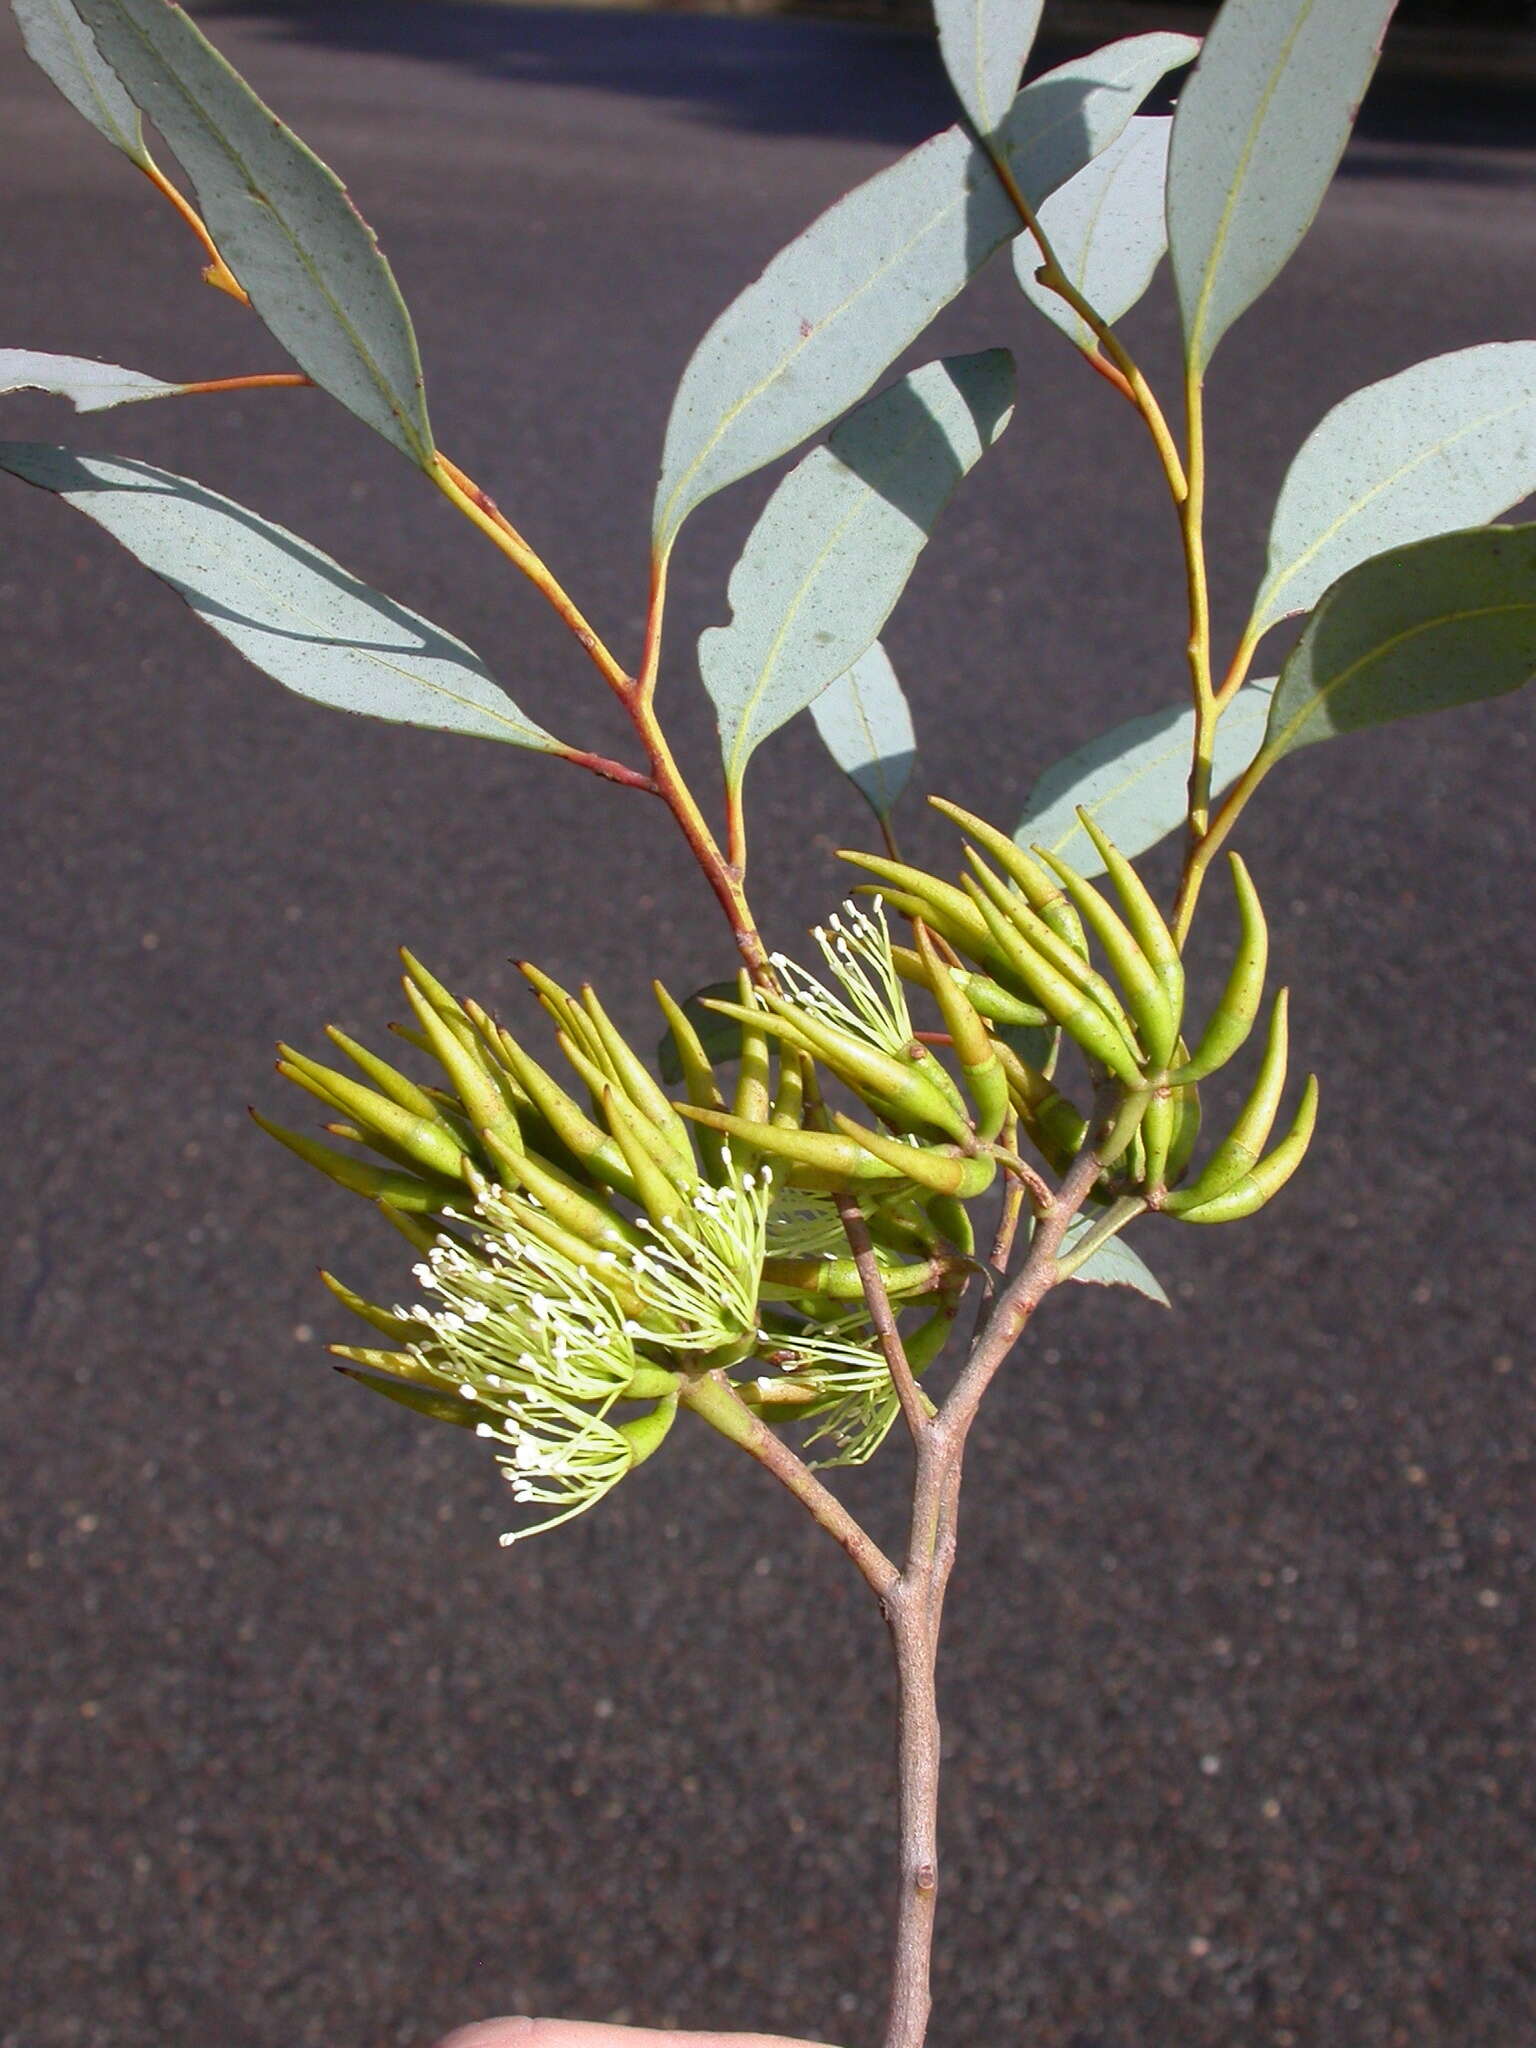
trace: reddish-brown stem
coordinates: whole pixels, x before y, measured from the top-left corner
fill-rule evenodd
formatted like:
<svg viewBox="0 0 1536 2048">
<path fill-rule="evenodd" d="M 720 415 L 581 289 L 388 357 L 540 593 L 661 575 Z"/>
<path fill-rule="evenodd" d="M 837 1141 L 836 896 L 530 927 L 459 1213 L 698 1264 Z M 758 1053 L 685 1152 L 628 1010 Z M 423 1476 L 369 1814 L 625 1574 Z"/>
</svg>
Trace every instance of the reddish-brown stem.
<svg viewBox="0 0 1536 2048">
<path fill-rule="evenodd" d="M 606 780 L 654 795 L 660 794 L 654 778 L 599 754 L 580 749 L 561 749 L 559 757 Z"/>
<path fill-rule="evenodd" d="M 303 373 L 278 373 L 255 374 L 187 383 L 178 387 L 180 395 L 211 395 L 265 388 L 314 388 L 313 380 Z"/>
<path fill-rule="evenodd" d="M 1140 411 L 1140 403 L 1135 388 L 1122 370 L 1095 349 L 1085 349 L 1082 353 L 1089 366 L 1108 382 L 1133 407 Z"/>
<path fill-rule="evenodd" d="M 915 1442 L 920 1441 L 928 1416 L 903 1344 L 896 1317 L 878 1265 L 867 1221 L 855 1196 L 844 1191 L 834 1198 L 863 1290 L 866 1307 L 909 1430 Z"/>
<path fill-rule="evenodd" d="M 654 709 L 666 596 L 667 564 L 663 557 L 653 561 L 650 598 L 641 666 L 623 696 L 629 716 L 650 760 L 655 791 L 667 804 L 726 917 L 745 965 L 758 982 L 772 979 L 767 954 L 745 893 L 741 863 L 734 851 L 723 853 L 672 753 Z"/>
<path fill-rule="evenodd" d="M 634 684 L 545 563 L 501 511 L 492 497 L 437 449 L 426 471 L 446 497 L 493 541 L 550 604 L 615 694 L 627 703 Z"/>
<path fill-rule="evenodd" d="M 938 1812 L 941 1742 L 936 1689 L 937 1642 L 942 1596 L 935 1577 L 940 1519 L 940 1478 L 933 1459 L 919 1447 L 919 1476 L 914 1498 L 914 1528 L 922 1510 L 933 1534 L 927 1569 L 916 1575 L 911 1561 L 894 1593 L 884 1603 L 896 1661 L 898 1688 L 898 1801 L 899 1869 L 895 1940 L 885 2048 L 922 2048 L 931 2007 L 930 1972 L 939 1883 Z"/>
<path fill-rule="evenodd" d="M 723 1373 L 710 1373 L 685 1382 L 680 1401 L 762 1464 L 806 1507 L 818 1524 L 843 1548 L 883 1606 L 900 1583 L 897 1569 L 841 1503 L 782 1438 L 748 1410 Z"/>
<path fill-rule="evenodd" d="M 744 874 L 747 860 L 746 818 L 741 787 L 727 783 L 725 794 L 727 825 L 727 860 L 738 875 Z"/>
<path fill-rule="evenodd" d="M 957 1541 L 960 1482 L 966 1441 L 981 1398 L 1042 1298 L 1056 1282 L 1056 1256 L 1068 1226 L 1091 1190 L 1101 1168 L 1097 1152 L 1088 1147 L 1073 1164 L 1049 1209 L 1038 1221 L 1028 1257 L 1012 1282 L 1003 1290 L 938 1416 L 925 1422 L 917 1440 L 913 1510 L 907 1560 L 896 1591 L 883 1601 L 896 1655 L 899 1699 L 898 1750 L 900 1865 L 891 1996 L 883 2048 L 923 2048 L 930 2007 L 930 1970 L 939 1881 L 937 1829 L 940 1743 L 935 1684 L 939 1627 Z"/>
</svg>

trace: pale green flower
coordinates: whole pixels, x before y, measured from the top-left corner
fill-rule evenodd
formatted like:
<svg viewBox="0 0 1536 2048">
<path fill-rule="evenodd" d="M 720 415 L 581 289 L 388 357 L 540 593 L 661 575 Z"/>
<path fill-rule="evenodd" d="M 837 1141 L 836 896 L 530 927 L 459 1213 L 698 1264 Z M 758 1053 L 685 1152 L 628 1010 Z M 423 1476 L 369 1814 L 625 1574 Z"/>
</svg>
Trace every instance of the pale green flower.
<svg viewBox="0 0 1536 2048">
<path fill-rule="evenodd" d="M 626 1326 L 633 1339 L 654 1342 L 673 1352 L 715 1352 L 756 1338 L 761 1278 L 773 1192 L 773 1175 L 767 1166 L 744 1171 L 727 1158 L 725 1185 L 698 1184 L 688 1206 L 664 1228 L 640 1221 L 651 1243 L 630 1255 L 626 1266 L 643 1305 L 641 1314 Z"/>
<path fill-rule="evenodd" d="M 507 1448 L 498 1458 L 517 1501 L 546 1503 L 559 1511 L 530 1529 L 503 1535 L 503 1543 L 556 1526 L 595 1503 L 627 1474 L 636 1460 L 632 1444 L 605 1416 L 633 1380 L 639 1362 L 624 1315 L 612 1295 L 584 1269 L 520 1232 L 491 1189 L 476 1206 L 483 1221 L 472 1247 L 445 1236 L 434 1245 L 415 1275 L 437 1302 L 401 1311 L 431 1334 L 409 1349 L 414 1359 L 483 1411 L 475 1433 Z"/>
<path fill-rule="evenodd" d="M 800 1413 L 818 1424 L 805 1441 L 809 1444 L 831 1439 L 836 1454 L 818 1462 L 826 1467 L 862 1464 L 880 1447 L 901 1409 L 885 1360 L 866 1316 L 854 1314 L 819 1331 L 764 1337 L 771 1361 L 781 1380 L 758 1379 L 755 1389 L 762 1398 L 772 1400 L 776 1393 L 802 1397 L 811 1392 Z"/>
<path fill-rule="evenodd" d="M 840 994 L 783 954 L 772 955 L 772 963 L 793 1001 L 812 1014 L 888 1054 L 905 1058 L 915 1035 L 905 995 L 893 958 L 889 933 L 879 898 L 875 898 L 868 912 L 852 899 L 812 934 Z"/>
</svg>

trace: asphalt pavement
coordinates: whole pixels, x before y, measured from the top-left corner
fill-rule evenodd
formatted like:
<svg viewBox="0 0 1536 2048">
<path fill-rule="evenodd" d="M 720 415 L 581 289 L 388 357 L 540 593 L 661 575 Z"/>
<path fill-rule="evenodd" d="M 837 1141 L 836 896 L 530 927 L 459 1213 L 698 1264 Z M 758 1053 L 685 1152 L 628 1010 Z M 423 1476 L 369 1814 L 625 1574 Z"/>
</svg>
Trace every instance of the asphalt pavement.
<svg viewBox="0 0 1536 2048">
<path fill-rule="evenodd" d="M 866 2048 L 879 2030 L 891 1857 L 890 1681 L 880 1623 L 843 1560 L 743 1459 L 691 1427 L 594 1515 L 535 1545 L 499 1550 L 505 1490 L 478 1444 L 371 1402 L 328 1372 L 323 1344 L 344 1330 L 313 1269 L 397 1295 L 401 1260 L 369 1215 L 257 1136 L 244 1104 L 289 1110 L 269 1062 L 279 1036 L 313 1048 L 327 1019 L 375 1040 L 400 1009 L 392 948 L 405 941 L 457 987 L 522 1016 L 514 954 L 598 983 L 625 1024 L 647 1034 L 650 974 L 684 990 L 727 970 L 725 932 L 655 804 L 532 757 L 346 718 L 286 696 L 68 509 L 11 483 L 0 494 L 4 636 L 4 1601 L 0 1608 L 0 2045 L 13 2048 L 423 2048 L 452 2023 L 517 2010 L 777 2029 Z M 1299 1058 L 1322 1076 L 1323 1128 L 1304 1173 L 1257 1226 L 1141 1234 L 1175 1309 L 1084 1286 L 1054 1297 L 978 1427 L 943 1683 L 948 1761 L 936 2048 L 1524 2048 L 1536 2035 L 1532 1320 L 1531 701 L 1524 697 L 1312 750 L 1278 772 L 1242 843 L 1269 903 Z M 713 315 L 814 212 L 949 118 L 929 47 L 857 25 L 388 4 L 218 12 L 215 34 L 271 102 L 346 176 L 413 305 L 440 443 L 500 498 L 623 652 L 637 644 L 646 518 L 671 388 Z M 926 784 L 1006 823 L 1037 771 L 1108 724 L 1178 696 L 1181 598 L 1169 520 L 1134 422 L 992 266 L 921 352 L 1011 344 L 1020 358 L 1018 418 L 951 509 L 887 638 L 914 700 Z M 1311 240 L 1218 359 L 1212 453 L 1217 616 L 1236 629 L 1288 454 L 1336 398 L 1432 352 L 1536 332 L 1536 124 L 1517 90 L 1379 96 Z M 394 455 L 317 394 L 283 391 L 75 418 L 56 401 L 7 399 L 8 432 L 147 456 L 278 517 L 481 650 L 528 709 L 604 748 L 624 743 L 593 674 L 525 588 Z M 197 282 L 193 248 L 153 195 L 24 63 L 8 14 L 0 31 L 0 342 L 99 357 L 179 381 L 282 367 L 259 328 Z M 832 906 L 865 820 L 805 721 L 764 747 L 752 774 L 759 906 L 780 944 Z M 767 484 L 760 478 L 700 514 L 681 551 L 663 703 L 702 779 L 712 736 L 689 656 Z M 904 1461 L 896 1448 L 845 1490 L 894 1542 Z M 1155 382 L 1172 387 L 1175 333 L 1165 287 L 1128 328 Z M 953 840 L 914 803 L 904 829 L 919 858 L 952 862 Z"/>
</svg>

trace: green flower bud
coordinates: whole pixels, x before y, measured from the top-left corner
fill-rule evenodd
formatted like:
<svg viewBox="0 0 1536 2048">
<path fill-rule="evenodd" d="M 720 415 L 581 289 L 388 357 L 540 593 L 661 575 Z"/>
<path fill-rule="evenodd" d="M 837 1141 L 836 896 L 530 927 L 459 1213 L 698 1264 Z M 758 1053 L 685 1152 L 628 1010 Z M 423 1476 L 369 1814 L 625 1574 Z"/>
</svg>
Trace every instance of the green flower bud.
<svg viewBox="0 0 1536 2048">
<path fill-rule="evenodd" d="M 1179 1211 L 1180 1220 L 1188 1223 L 1215 1224 L 1240 1220 L 1265 1205 L 1296 1171 L 1307 1151 L 1316 1122 L 1318 1095 L 1316 1075 L 1309 1075 L 1297 1115 L 1285 1138 L 1265 1157 L 1215 1197 Z"/>
<path fill-rule="evenodd" d="M 1268 1140 L 1285 1086 L 1288 1063 L 1288 991 L 1282 989 L 1275 999 L 1265 1050 L 1253 1088 L 1227 1138 L 1218 1146 L 1196 1180 L 1167 1198 L 1164 1207 L 1170 1214 L 1181 1215 L 1226 1192 L 1247 1174 L 1259 1159 Z"/>
<path fill-rule="evenodd" d="M 1007 1084 L 991 1038 L 978 1012 L 937 955 L 925 925 L 920 921 L 913 927 L 929 988 L 933 994 L 961 1069 L 963 1083 L 977 1106 L 976 1133 L 984 1142 L 994 1139 L 1001 1130 L 1009 1112 Z"/>
<path fill-rule="evenodd" d="M 398 1209 L 422 1215 L 458 1208 L 467 1210 L 471 1197 L 462 1182 L 426 1179 L 401 1170 L 379 1167 L 321 1144 L 266 1119 L 253 1108 L 249 1112 L 258 1127 L 342 1187 Z"/>
<path fill-rule="evenodd" d="M 913 1145 L 871 1130 L 838 1113 L 833 1118 L 839 1131 L 852 1139 L 875 1158 L 919 1185 L 939 1194 L 969 1199 L 985 1191 L 996 1176 L 996 1161 L 989 1155 L 969 1156 L 948 1148 L 942 1150 Z"/>
<path fill-rule="evenodd" d="M 1165 1068 L 1177 1038 L 1182 1004 L 1182 972 L 1179 977 L 1177 1007 L 1171 1000 L 1166 986 L 1129 927 L 1097 889 L 1057 856 L 1042 851 L 1041 856 L 1056 873 L 1090 933 L 1099 944 L 1122 993 L 1152 1067 Z"/>
<path fill-rule="evenodd" d="M 975 899 L 999 947 L 1006 952 L 1015 973 L 1050 1016 L 1088 1054 L 1129 1085 L 1137 1086 L 1142 1078 L 1139 1054 L 1101 1005 L 1059 971 L 1019 933 L 999 909 L 977 887 Z"/>
<path fill-rule="evenodd" d="M 1244 863 L 1234 852 L 1228 856 L 1240 919 L 1239 941 L 1225 990 L 1192 1057 L 1176 1070 L 1175 1079 L 1183 1083 L 1199 1080 L 1223 1067 L 1245 1043 L 1260 1009 L 1269 956 L 1267 925 L 1258 894 Z"/>
<path fill-rule="evenodd" d="M 1077 912 L 1052 877 L 1010 836 L 968 811 L 945 800 L 930 795 L 929 804 L 972 836 L 992 857 L 1051 931 L 1084 959 L 1088 956 L 1087 942 Z"/>
</svg>

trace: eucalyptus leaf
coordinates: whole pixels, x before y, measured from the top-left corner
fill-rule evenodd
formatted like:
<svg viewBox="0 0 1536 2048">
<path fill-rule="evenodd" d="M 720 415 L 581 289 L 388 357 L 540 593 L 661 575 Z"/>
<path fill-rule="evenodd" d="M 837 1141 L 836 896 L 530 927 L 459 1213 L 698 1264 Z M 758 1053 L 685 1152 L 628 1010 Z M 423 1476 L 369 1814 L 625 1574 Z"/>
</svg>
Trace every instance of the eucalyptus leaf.
<svg viewBox="0 0 1536 2048">
<path fill-rule="evenodd" d="M 543 751 L 562 751 L 561 744 L 524 716 L 467 645 L 368 587 L 311 544 L 197 483 L 133 460 L 82 455 L 48 444 L 0 443 L 0 468 L 60 496 L 101 526 L 166 583 L 209 625 L 263 671 L 303 696 L 349 711 L 502 741 Z"/>
<path fill-rule="evenodd" d="M 1163 1307 L 1172 1307 L 1165 1290 L 1136 1251 L 1126 1243 L 1123 1236 L 1115 1236 L 1101 1247 L 1068 1277 L 1073 1282 L 1131 1287 Z M 1062 1251 L 1068 1254 L 1101 1219 L 1096 1213 L 1091 1212 L 1074 1217 L 1064 1237 Z"/>
<path fill-rule="evenodd" d="M 27 53 L 67 100 L 108 142 L 142 169 L 148 170 L 153 162 L 144 141 L 141 112 L 99 52 L 87 26 L 69 0 L 11 0 Z"/>
<path fill-rule="evenodd" d="M 1149 286 L 1166 249 L 1165 184 L 1171 121 L 1166 117 L 1136 117 L 1119 138 L 1043 204 L 1038 218 L 1062 272 L 1107 324 L 1114 324 L 1138 302 Z M 1014 242 L 1014 261 L 1019 283 L 1032 302 L 1079 347 L 1090 351 L 1098 347 L 1094 333 L 1062 296 L 1036 281 L 1042 257 L 1034 236 L 1025 233 Z"/>
<path fill-rule="evenodd" d="M 1054 1073 L 1063 1034 L 1059 1025 L 996 1025 L 992 1026 L 993 1035 L 1001 1039 L 1027 1064 L 1048 1077 Z"/>
<path fill-rule="evenodd" d="M 1282 671 L 1272 702 L 1262 757 L 1266 765 L 1303 746 L 1358 729 L 1507 694 L 1536 675 L 1536 525 L 1482 528 L 1432 537 L 1374 558 L 1345 575 L 1321 600 Z"/>
<path fill-rule="evenodd" d="M 99 411 L 130 402 L 180 394 L 186 387 L 165 383 L 139 372 L 83 358 L 12 349 L 0 349 L 0 395 L 29 389 L 67 398 L 79 412 Z"/>
<path fill-rule="evenodd" d="M 406 308 L 375 238 L 334 173 L 276 118 L 172 0 L 80 0 L 80 10 L 107 62 L 156 125 L 190 177 L 212 237 L 269 329 L 313 381 L 420 465 L 429 465 L 434 453 L 415 338 Z"/>
<path fill-rule="evenodd" d="M 1270 535 L 1268 565 L 1249 630 L 1256 637 L 1287 616 L 1310 608 L 1330 585 L 1356 565 L 1393 547 L 1491 520 L 1536 491 L 1536 341 L 1479 345 L 1427 360 L 1352 395 L 1326 415 L 1295 457 L 1279 496 Z"/>
<path fill-rule="evenodd" d="M 1043 13 L 1043 0 L 934 0 L 940 51 L 954 91 L 979 135 L 990 136 L 1010 110 Z"/>
<path fill-rule="evenodd" d="M 730 578 L 731 623 L 705 632 L 699 642 L 700 672 L 717 711 L 727 785 L 739 789 L 750 755 L 761 741 L 810 703 L 872 645 L 892 610 L 943 507 L 960 480 L 1004 429 L 1012 411 L 1013 361 L 1006 349 L 930 363 L 859 407 L 780 483 L 754 527 Z"/>
<path fill-rule="evenodd" d="M 1039 76 L 1021 91 L 999 137 L 1010 171 L 1027 201 L 1037 213 L 1047 199 L 1118 139 L 1150 91 L 1166 75 L 1189 64 L 1200 51 L 1199 40 L 1182 34 L 1157 32 L 1120 40 Z"/>
<path fill-rule="evenodd" d="M 877 641 L 811 704 L 811 716 L 833 759 L 861 792 L 882 822 L 889 822 L 894 806 L 908 784 L 916 758 L 916 743 L 910 708 L 885 648 Z"/>
<path fill-rule="evenodd" d="M 669 420 L 653 521 L 653 548 L 664 561 L 688 513 L 719 489 L 755 471 L 818 432 L 859 399 L 1018 226 L 1018 216 L 983 151 L 959 127 L 951 127 L 850 192 L 785 248 L 710 327 L 683 374 Z M 1168 70 L 1189 61 L 1197 46 L 1188 36 L 1153 34 L 1129 38 L 1040 77 L 1018 94 L 1000 141 L 1026 197 L 1036 205 L 1117 137 L 1148 92 Z"/>
<path fill-rule="evenodd" d="M 1395 0 L 1226 0 L 1206 39 L 1197 69 L 1181 95 L 1171 143 L 1167 200 L 1170 250 L 1191 370 L 1201 375 L 1224 333 L 1276 278 L 1314 219 L 1349 137 L 1360 102 L 1372 75 Z"/>
<path fill-rule="evenodd" d="M 1075 813 L 1083 806 L 1124 855 L 1133 858 L 1185 824 L 1194 735 L 1194 710 L 1184 704 L 1119 725 L 1048 769 L 1036 782 L 1014 836 L 1021 846 L 1044 845 L 1089 878 L 1103 872 L 1103 863 Z M 1275 682 L 1272 678 L 1248 684 L 1230 701 L 1218 726 L 1213 758 L 1212 795 L 1220 794 L 1250 765 L 1262 743 Z"/>
<path fill-rule="evenodd" d="M 740 989 L 736 980 L 712 982 L 703 986 L 682 1001 L 680 1007 L 691 1023 L 712 1065 L 725 1064 L 739 1059 L 741 1052 L 741 1024 L 705 1006 L 710 1001 L 740 1002 Z M 680 1086 L 684 1077 L 676 1042 L 668 1030 L 659 1040 L 657 1049 L 658 1069 L 661 1081 L 668 1087 Z"/>
</svg>

